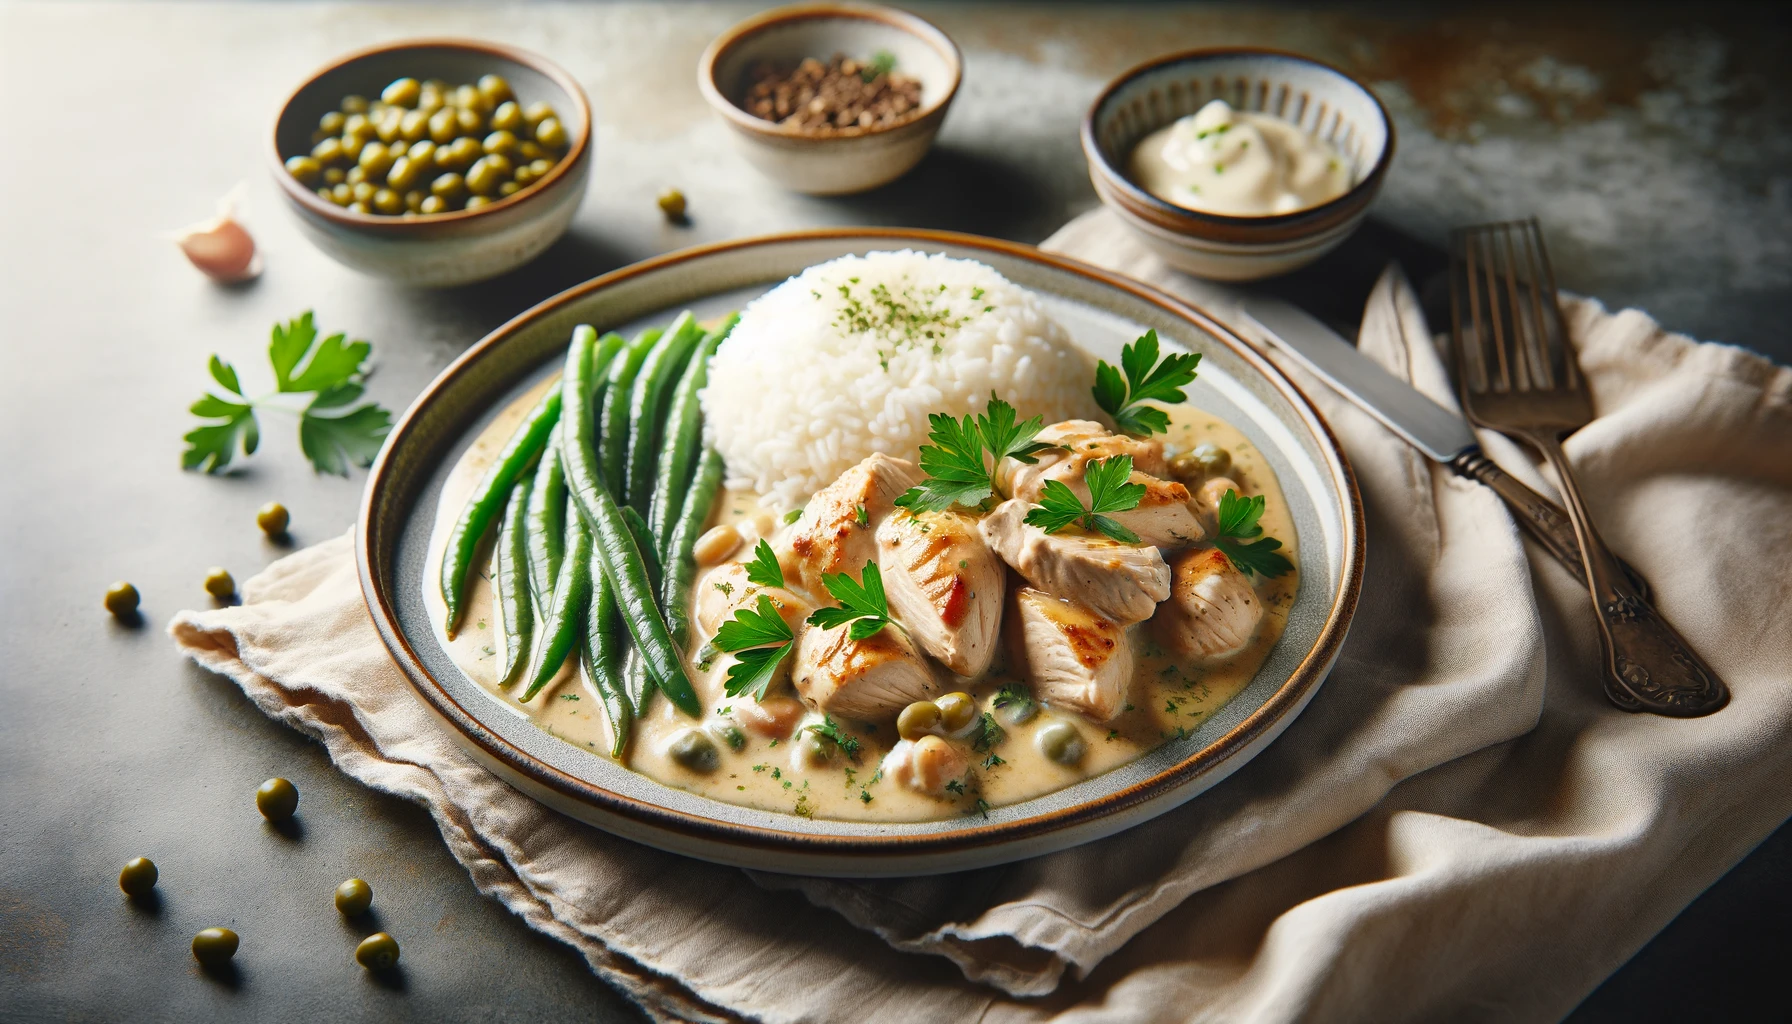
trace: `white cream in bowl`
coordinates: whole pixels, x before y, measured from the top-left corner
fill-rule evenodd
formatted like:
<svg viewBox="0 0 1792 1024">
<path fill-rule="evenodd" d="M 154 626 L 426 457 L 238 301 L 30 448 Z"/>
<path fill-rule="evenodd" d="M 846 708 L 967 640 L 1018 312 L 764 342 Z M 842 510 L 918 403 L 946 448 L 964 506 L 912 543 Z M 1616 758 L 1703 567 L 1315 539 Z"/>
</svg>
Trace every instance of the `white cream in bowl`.
<svg viewBox="0 0 1792 1024">
<path fill-rule="evenodd" d="M 1236 110 L 1222 100 L 1214 99 L 1196 112 L 1146 136 L 1132 151 L 1129 170 L 1135 182 L 1151 194 L 1188 210 L 1235 216 L 1258 216 L 1290 213 L 1322 204 L 1345 194 L 1352 185 L 1350 168 L 1334 147 L 1290 122 L 1273 116 Z"/>
</svg>

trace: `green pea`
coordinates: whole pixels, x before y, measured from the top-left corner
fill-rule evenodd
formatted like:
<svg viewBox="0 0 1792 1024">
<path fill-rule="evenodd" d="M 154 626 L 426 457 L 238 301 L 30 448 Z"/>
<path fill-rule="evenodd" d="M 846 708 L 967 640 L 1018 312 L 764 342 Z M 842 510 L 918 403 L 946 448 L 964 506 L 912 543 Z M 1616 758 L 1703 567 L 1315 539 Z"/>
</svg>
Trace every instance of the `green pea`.
<svg viewBox="0 0 1792 1024">
<path fill-rule="evenodd" d="M 1085 743 L 1077 729 L 1068 722 L 1056 721 L 1041 726 L 1035 735 L 1035 744 L 1041 754 L 1051 760 L 1067 766 L 1074 765 L 1082 759 L 1085 751 Z"/>
<path fill-rule="evenodd" d="M 407 190 L 420 179 L 423 173 L 423 167 L 406 155 L 393 162 L 386 176 L 386 182 L 389 187 L 400 191 Z"/>
<path fill-rule="evenodd" d="M 117 581 L 105 593 L 104 606 L 109 613 L 120 619 L 127 619 L 134 615 L 139 607 L 140 595 L 136 588 L 129 582 Z"/>
<path fill-rule="evenodd" d="M 357 200 L 352 202 L 346 207 L 349 211 L 361 214 L 372 214 L 372 209 L 368 202 Z"/>
<path fill-rule="evenodd" d="M 497 106 L 492 115 L 490 122 L 491 127 L 496 130 L 508 131 L 514 133 L 524 126 L 524 122 L 521 110 L 517 103 L 512 100 L 503 102 Z"/>
<path fill-rule="evenodd" d="M 407 144 L 417 142 L 427 137 L 429 116 L 421 111 L 413 110 L 404 114 L 400 122 L 400 136 Z"/>
<path fill-rule="evenodd" d="M 493 200 L 485 196 L 474 195 L 468 198 L 463 208 L 467 210 L 476 210 L 484 207 L 490 204 Z"/>
<path fill-rule="evenodd" d="M 508 82 L 500 76 L 495 74 L 486 74 L 479 78 L 477 84 L 478 91 L 484 100 L 492 106 L 496 106 L 514 98 L 514 94 Z"/>
<path fill-rule="evenodd" d="M 676 762 L 693 772 L 706 773 L 716 770 L 720 763 L 720 756 L 715 744 L 701 729 L 687 728 L 676 735 L 667 748 L 668 755 Z"/>
<path fill-rule="evenodd" d="M 424 198 L 418 206 L 418 212 L 422 214 L 434 214 L 448 212 L 450 208 L 448 202 L 441 196 L 432 194 Z"/>
<path fill-rule="evenodd" d="M 336 137 L 330 137 L 316 144 L 311 151 L 311 156 L 321 164 L 328 164 L 344 158 L 341 139 Z"/>
<path fill-rule="evenodd" d="M 568 137 L 565 129 L 558 119 L 549 117 L 536 125 L 534 134 L 536 140 L 542 145 L 551 149 L 563 149 L 567 145 Z"/>
<path fill-rule="evenodd" d="M 1188 451 L 1174 456 L 1170 461 L 1170 467 L 1173 475 L 1186 479 L 1202 476 L 1222 476 L 1233 466 L 1230 454 L 1225 448 L 1210 442 L 1202 442 Z"/>
<path fill-rule="evenodd" d="M 461 135 L 476 135 L 484 128 L 484 115 L 480 110 L 462 107 L 456 110 L 456 122 Z"/>
<path fill-rule="evenodd" d="M 147 858 L 138 857 L 130 860 L 123 866 L 119 876 L 119 886 L 124 893 L 133 898 L 140 898 L 147 895 L 154 889 L 160 875 L 155 864 Z"/>
<path fill-rule="evenodd" d="M 501 182 L 496 193 L 501 197 L 508 197 L 515 194 L 521 190 L 523 187 L 513 180 Z"/>
<path fill-rule="evenodd" d="M 437 144 L 431 140 L 426 139 L 414 143 L 408 147 L 406 155 L 415 163 L 419 164 L 423 170 L 433 166 L 437 149 Z"/>
<path fill-rule="evenodd" d="M 428 126 L 430 139 L 440 145 L 449 144 L 458 134 L 458 112 L 452 107 L 443 107 L 430 116 Z"/>
<path fill-rule="evenodd" d="M 369 138 L 359 133 L 346 133 L 340 140 L 340 153 L 342 158 L 353 161 L 358 159 L 362 151 L 369 142 Z"/>
<path fill-rule="evenodd" d="M 517 168 L 514 173 L 512 183 L 521 187 L 525 187 L 537 180 L 536 176 L 529 166 L 525 165 Z"/>
<path fill-rule="evenodd" d="M 368 108 L 368 100 L 364 97 L 357 95 L 349 95 L 344 97 L 341 106 L 341 110 L 349 114 L 365 113 Z"/>
<path fill-rule="evenodd" d="M 404 211 L 403 199 L 399 193 L 390 188 L 386 188 L 376 191 L 371 201 L 372 208 L 379 213 L 389 215 L 395 215 Z"/>
<path fill-rule="evenodd" d="M 454 200 L 460 198 L 465 190 L 465 182 L 461 175 L 450 171 L 437 177 L 431 182 L 430 189 L 432 194 L 445 200 Z"/>
<path fill-rule="evenodd" d="M 239 946 L 239 938 L 235 932 L 227 928 L 213 927 L 204 929 L 197 933 L 192 941 L 191 948 L 194 956 L 203 965 L 209 967 L 218 967 L 228 963 L 234 956 Z"/>
<path fill-rule="evenodd" d="M 295 814 L 299 801 L 299 795 L 295 786 L 285 778 L 276 777 L 267 780 L 256 789 L 256 804 L 261 814 L 270 821 L 281 822 L 288 820 Z"/>
<path fill-rule="evenodd" d="M 306 155 L 292 157 L 286 160 L 285 166 L 291 176 L 302 184 L 311 185 L 319 179 L 322 173 L 322 168 L 320 164 L 314 157 Z"/>
<path fill-rule="evenodd" d="M 415 109 L 427 115 L 432 115 L 444 106 L 444 98 L 441 90 L 425 82 L 420 91 L 419 99 Z"/>
<path fill-rule="evenodd" d="M 898 716 L 897 727 L 900 738 L 907 740 L 918 740 L 923 736 L 935 733 L 939 728 L 942 716 L 939 705 L 931 701 L 919 701 L 907 705 Z"/>
<path fill-rule="evenodd" d="M 830 762 L 838 749 L 836 744 L 811 730 L 805 730 L 798 740 L 798 753 L 803 763 L 811 767 L 821 767 Z"/>
<path fill-rule="evenodd" d="M 508 157 L 518 149 L 518 139 L 512 132 L 505 130 L 498 130 L 487 135 L 482 142 L 482 149 L 487 154 L 496 154 Z"/>
<path fill-rule="evenodd" d="M 365 938 L 357 945 L 354 956 L 357 963 L 370 970 L 387 970 L 396 965 L 400 955 L 399 945 L 389 933 L 379 932 Z"/>
<path fill-rule="evenodd" d="M 382 179 L 393 163 L 391 153 L 386 147 L 369 145 L 363 149 L 357 164 L 366 174 L 370 180 Z"/>
<path fill-rule="evenodd" d="M 347 116 L 339 111 L 332 111 L 323 115 L 319 121 L 319 130 L 332 135 L 339 135 L 343 130 Z"/>
<path fill-rule="evenodd" d="M 341 167 L 328 167 L 324 169 L 322 178 L 325 185 L 333 187 L 344 182 L 346 177 L 345 172 Z"/>
<path fill-rule="evenodd" d="M 723 721 L 714 723 L 710 726 L 711 731 L 732 750 L 739 751 L 743 749 L 746 743 L 746 735 L 740 727 L 732 722 Z"/>
<path fill-rule="evenodd" d="M 352 878 L 341 882 L 334 892 L 335 907 L 345 916 L 354 917 L 363 914 L 370 908 L 372 900 L 372 890 L 368 883 L 358 878 Z"/>
<path fill-rule="evenodd" d="M 257 511 L 256 520 L 258 527 L 269 537 L 280 537 L 286 534 L 290 521 L 289 511 L 280 502 L 268 502 Z"/>
<path fill-rule="evenodd" d="M 461 85 L 454 90 L 451 101 L 453 105 L 463 110 L 472 110 L 482 114 L 493 107 L 474 85 Z"/>
<path fill-rule="evenodd" d="M 381 98 L 385 103 L 402 107 L 410 107 L 416 105 L 421 93 L 421 85 L 415 78 L 403 77 L 392 82 L 381 92 Z"/>
<path fill-rule="evenodd" d="M 940 726 L 946 733 L 957 733 L 969 727 L 977 717 L 977 707 L 970 695 L 961 691 L 946 694 L 934 700 L 940 712 Z"/>
<path fill-rule="evenodd" d="M 352 188 L 368 182 L 368 173 L 366 169 L 358 165 L 349 168 L 343 180 Z"/>
<path fill-rule="evenodd" d="M 499 184 L 508 178 L 512 170 L 508 160 L 497 154 L 491 154 L 476 161 L 468 171 L 465 179 L 467 188 L 476 195 L 488 196 L 495 192 Z"/>
<path fill-rule="evenodd" d="M 345 182 L 340 182 L 331 188 L 331 198 L 337 205 L 346 207 L 353 199 L 351 186 Z"/>
<path fill-rule="evenodd" d="M 530 169 L 538 178 L 546 175 L 553 167 L 554 161 L 547 159 L 539 159 L 532 161 L 529 165 Z"/>
<path fill-rule="evenodd" d="M 404 194 L 404 204 L 407 211 L 413 213 L 423 212 L 422 205 L 426 198 L 426 194 L 420 190 L 413 189 Z"/>
<path fill-rule="evenodd" d="M 533 129 L 543 121 L 547 119 L 556 117 L 556 112 L 551 105 L 543 101 L 536 102 L 523 109 L 523 117 L 526 124 Z"/>
<path fill-rule="evenodd" d="M 660 193 L 657 199 L 657 204 L 667 219 L 676 222 L 684 220 L 687 210 L 687 201 L 685 195 L 679 189 L 668 189 Z"/>
<path fill-rule="evenodd" d="M 524 140 L 519 143 L 517 152 L 519 157 L 523 160 L 531 162 L 548 156 L 548 152 L 537 143 L 531 140 Z"/>
<path fill-rule="evenodd" d="M 353 202 L 365 204 L 370 203 L 377 190 L 377 186 L 369 181 L 364 180 L 351 186 L 351 193 Z"/>
<path fill-rule="evenodd" d="M 213 567 L 207 571 L 203 584 L 204 588 L 208 594 L 220 600 L 228 598 L 235 594 L 236 586 L 234 580 L 230 573 L 221 567 Z"/>
<path fill-rule="evenodd" d="M 364 111 L 350 114 L 344 121 L 342 131 L 344 135 L 359 135 L 364 137 L 374 130 L 372 121 Z"/>
<path fill-rule="evenodd" d="M 375 127 L 378 138 L 383 142 L 390 143 L 400 138 L 404 112 L 398 108 L 390 108 L 375 122 Z"/>
</svg>

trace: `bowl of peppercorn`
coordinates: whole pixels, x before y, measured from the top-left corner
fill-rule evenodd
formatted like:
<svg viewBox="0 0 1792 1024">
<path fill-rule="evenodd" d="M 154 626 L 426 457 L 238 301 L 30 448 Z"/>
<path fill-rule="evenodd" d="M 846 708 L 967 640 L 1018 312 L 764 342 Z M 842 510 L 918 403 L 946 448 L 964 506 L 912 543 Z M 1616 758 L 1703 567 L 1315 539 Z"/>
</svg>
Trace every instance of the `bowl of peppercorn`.
<svg viewBox="0 0 1792 1024">
<path fill-rule="evenodd" d="M 567 229 L 583 197 L 591 163 L 591 114 L 588 101 L 573 76 L 543 58 L 512 47 L 473 41 L 434 39 L 387 44 L 344 56 L 310 76 L 281 106 L 271 139 L 272 172 L 308 238 L 333 259 L 359 271 L 417 287 L 443 287 L 469 283 L 507 272 L 540 254 Z"/>
<path fill-rule="evenodd" d="M 699 88 L 749 162 L 774 181 L 794 191 L 820 196 L 863 192 L 897 179 L 922 160 L 937 134 L 962 78 L 962 57 L 952 40 L 932 24 L 907 12 L 875 5 L 807 4 L 770 10 L 736 25 L 712 42 L 698 63 Z"/>
</svg>

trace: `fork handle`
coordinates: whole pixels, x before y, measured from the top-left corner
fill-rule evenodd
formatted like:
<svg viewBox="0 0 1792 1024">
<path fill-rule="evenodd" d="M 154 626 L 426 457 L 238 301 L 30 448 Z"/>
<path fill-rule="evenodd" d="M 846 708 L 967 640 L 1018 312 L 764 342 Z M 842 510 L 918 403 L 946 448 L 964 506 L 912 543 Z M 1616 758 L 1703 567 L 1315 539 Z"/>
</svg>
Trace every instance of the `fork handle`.
<svg viewBox="0 0 1792 1024">
<path fill-rule="evenodd" d="M 1482 483 L 1495 492 L 1510 508 L 1516 521 L 1560 564 L 1585 585 L 1586 579 L 1579 541 L 1568 515 L 1561 507 L 1505 471 L 1476 447 L 1470 447 L 1446 465 L 1458 475 Z M 1614 556 L 1634 590 L 1646 600 L 1651 596 L 1649 586 L 1645 578 L 1622 558 Z"/>
<path fill-rule="evenodd" d="M 1729 689 L 1636 588 L 1594 528 L 1567 459 L 1555 434 L 1539 432 L 1528 437 L 1556 471 L 1569 518 L 1578 539 L 1585 580 L 1594 603 L 1605 659 L 1605 684 L 1608 697 L 1621 708 L 1677 717 L 1697 717 L 1717 711 L 1729 701 Z"/>
</svg>

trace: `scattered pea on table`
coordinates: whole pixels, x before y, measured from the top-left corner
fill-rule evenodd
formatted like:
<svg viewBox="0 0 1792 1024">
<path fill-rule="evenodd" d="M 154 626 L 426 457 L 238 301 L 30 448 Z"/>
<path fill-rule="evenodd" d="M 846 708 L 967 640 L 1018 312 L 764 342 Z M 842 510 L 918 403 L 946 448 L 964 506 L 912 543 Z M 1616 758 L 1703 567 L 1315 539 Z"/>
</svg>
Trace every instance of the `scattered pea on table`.
<svg viewBox="0 0 1792 1024">
<path fill-rule="evenodd" d="M 271 822 L 283 822 L 293 817 L 299 802 L 299 795 L 295 786 L 289 780 L 277 777 L 267 780 L 256 789 L 256 804 L 261 814 Z"/>
<path fill-rule="evenodd" d="M 259 509 L 256 516 L 257 525 L 270 539 L 285 536 L 290 523 L 289 511 L 279 502 L 269 502 Z"/>
<path fill-rule="evenodd" d="M 234 595 L 236 591 L 236 585 L 233 577 L 228 571 L 221 567 L 212 567 L 206 574 L 203 585 L 207 593 L 219 600 L 224 600 Z"/>
<path fill-rule="evenodd" d="M 378 932 L 362 940 L 355 950 L 355 959 L 362 966 L 370 970 L 382 970 L 389 969 L 397 963 L 400 953 L 398 943 L 389 933 Z"/>
<path fill-rule="evenodd" d="M 127 861 L 119 875 L 119 885 L 122 891 L 129 896 L 139 898 L 148 894 L 154 889 L 159 877 L 158 869 L 150 859 L 137 857 Z"/>
<path fill-rule="evenodd" d="M 346 916 L 354 917 L 365 913 L 371 905 L 372 891 L 368 883 L 358 878 L 352 878 L 341 882 L 335 891 L 334 899 L 337 909 Z"/>
<path fill-rule="evenodd" d="M 107 590 L 104 599 L 104 605 L 107 611 L 118 619 L 129 619 L 136 613 L 140 602 L 139 592 L 130 582 L 117 581 Z"/>
<path fill-rule="evenodd" d="M 201 930 L 195 935 L 191 945 L 193 954 L 200 963 L 208 967 L 218 967 L 230 961 L 238 949 L 240 940 L 237 934 L 228 928 L 212 927 Z"/>
<path fill-rule="evenodd" d="M 658 205 L 667 219 L 673 222 L 681 222 L 685 219 L 687 211 L 687 200 L 683 192 L 675 188 L 662 191 L 657 198 Z"/>
</svg>

